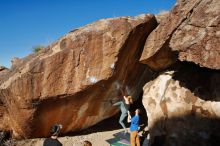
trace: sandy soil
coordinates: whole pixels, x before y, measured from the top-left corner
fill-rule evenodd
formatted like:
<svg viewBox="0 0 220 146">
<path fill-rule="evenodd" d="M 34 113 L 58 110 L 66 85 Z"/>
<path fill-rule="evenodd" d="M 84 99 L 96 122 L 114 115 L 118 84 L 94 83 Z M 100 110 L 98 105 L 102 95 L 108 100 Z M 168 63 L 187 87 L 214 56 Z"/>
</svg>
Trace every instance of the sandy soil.
<svg viewBox="0 0 220 146">
<path fill-rule="evenodd" d="M 87 140 L 91 142 L 92 142 L 93 146 L 110 146 L 110 144 L 105 140 L 108 140 L 114 138 L 114 136 L 113 135 L 117 133 L 122 132 L 123 130 L 119 124 L 118 121 L 120 114 L 117 115 L 109 119 L 104 120 L 104 121 L 99 123 L 94 126 L 87 129 L 86 130 L 75 133 L 71 133 L 66 135 L 62 137 L 62 136 L 58 138 L 59 140 L 63 145 L 64 146 L 81 146 L 83 141 Z M 16 142 L 16 146 L 42 146 L 43 144 L 44 138 L 38 138 L 34 139 L 30 139 L 19 141 Z M 125 126 L 129 127 L 129 123 Z"/>
<path fill-rule="evenodd" d="M 60 137 L 58 138 L 59 140 L 63 145 L 64 146 L 82 146 L 82 142 L 85 140 L 89 140 L 94 146 L 110 146 L 110 145 L 106 140 L 113 138 L 114 138 L 113 134 L 123 131 L 122 129 L 118 129 L 118 130 L 109 131 L 93 133 L 85 135 L 75 136 L 70 136 Z M 38 138 L 40 139 L 31 139 L 20 141 L 17 144 L 17 146 L 42 146 L 43 144 L 44 139 L 42 138 Z"/>
<path fill-rule="evenodd" d="M 70 133 L 66 135 L 58 137 L 59 141 L 64 145 L 62 146 L 82 146 L 82 142 L 86 140 L 90 141 L 93 145 L 94 146 L 110 146 L 110 144 L 105 140 L 108 140 L 114 138 L 114 134 L 124 131 L 118 122 L 119 116 L 120 118 L 120 112 L 119 114 L 111 118 L 105 120 L 99 123 L 94 126 L 80 132 Z M 16 142 L 16 146 L 42 146 L 43 144 L 44 138 L 38 138 L 34 139 L 30 139 L 18 141 Z M 148 144 L 144 143 L 143 146 L 148 146 Z M 129 127 L 129 123 L 125 126 Z M 129 138 L 129 133 L 128 136 Z"/>
<path fill-rule="evenodd" d="M 116 130 L 109 131 L 97 132 L 89 134 L 74 136 L 66 136 L 57 138 L 59 139 L 59 140 L 63 145 L 64 146 L 83 146 L 83 141 L 87 140 L 91 142 L 93 145 L 94 146 L 110 146 L 110 144 L 106 141 L 116 137 L 113 135 L 125 131 L 122 129 L 118 129 Z M 44 138 L 38 138 L 34 139 L 30 139 L 19 141 L 17 141 L 16 146 L 42 146 L 43 144 Z M 148 145 L 149 141 L 149 137 L 147 137 L 142 145 L 143 146 L 150 146 Z M 129 137 L 129 133 L 127 136 Z"/>
</svg>

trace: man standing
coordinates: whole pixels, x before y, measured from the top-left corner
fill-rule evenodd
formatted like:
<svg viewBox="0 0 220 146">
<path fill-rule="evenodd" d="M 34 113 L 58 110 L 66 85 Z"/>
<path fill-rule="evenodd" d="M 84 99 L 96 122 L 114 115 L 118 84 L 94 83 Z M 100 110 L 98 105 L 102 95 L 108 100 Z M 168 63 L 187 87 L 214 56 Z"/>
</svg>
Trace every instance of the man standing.
<svg viewBox="0 0 220 146">
<path fill-rule="evenodd" d="M 130 133 L 131 131 L 130 136 L 130 140 L 131 146 L 140 146 L 140 141 L 138 135 L 139 124 L 140 116 L 139 118 L 140 111 L 141 110 L 137 109 L 135 111 L 135 117 L 134 115 L 131 119 L 131 116 L 129 112 L 128 113 L 128 122 L 131 122 L 130 129 Z"/>
<path fill-rule="evenodd" d="M 62 129 L 62 125 L 55 125 L 51 127 L 50 132 L 50 136 L 51 134 L 50 138 L 46 138 L 43 144 L 43 146 L 62 146 L 62 145 L 59 141 L 58 139 L 57 139 L 61 129 Z"/>
</svg>

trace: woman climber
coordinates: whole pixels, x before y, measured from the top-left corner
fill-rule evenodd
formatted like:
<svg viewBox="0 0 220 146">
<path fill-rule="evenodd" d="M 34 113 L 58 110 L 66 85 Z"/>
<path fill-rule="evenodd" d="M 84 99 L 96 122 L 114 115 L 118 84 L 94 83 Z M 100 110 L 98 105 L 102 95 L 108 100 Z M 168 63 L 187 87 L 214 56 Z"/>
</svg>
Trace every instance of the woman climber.
<svg viewBox="0 0 220 146">
<path fill-rule="evenodd" d="M 127 117 L 130 105 L 133 103 L 133 100 L 131 96 L 129 95 L 125 95 L 123 91 L 121 89 L 122 97 L 123 95 L 123 100 L 115 103 L 111 105 L 115 106 L 119 106 L 121 111 L 121 115 L 119 121 L 120 124 L 123 128 L 125 133 L 129 132 L 128 131 L 126 128 L 126 127 L 123 121 L 125 121 L 123 120 Z"/>
</svg>

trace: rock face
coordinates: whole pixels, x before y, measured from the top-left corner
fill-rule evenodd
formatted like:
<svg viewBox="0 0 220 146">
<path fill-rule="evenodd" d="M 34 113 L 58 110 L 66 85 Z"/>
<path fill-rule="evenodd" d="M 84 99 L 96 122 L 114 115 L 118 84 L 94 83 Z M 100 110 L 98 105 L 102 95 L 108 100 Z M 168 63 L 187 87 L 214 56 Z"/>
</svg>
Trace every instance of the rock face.
<svg viewBox="0 0 220 146">
<path fill-rule="evenodd" d="M 220 42 L 220 0 L 178 0 L 178 2 L 170 13 L 166 13 L 156 16 L 157 21 L 153 15 L 142 15 L 135 17 L 124 17 L 97 21 L 84 27 L 72 31 L 48 47 L 35 54 L 30 55 L 22 59 L 15 58 L 12 62 L 13 66 L 11 70 L 0 69 L 0 130 L 13 131 L 14 138 L 47 137 L 49 129 L 53 124 L 59 123 L 63 125 L 62 133 L 84 129 L 114 115 L 119 110 L 111 106 L 110 101 L 120 98 L 120 88 L 137 99 L 144 85 L 143 103 L 148 115 L 148 125 L 152 142 L 156 145 L 195 146 L 195 145 L 206 146 L 219 145 L 220 131 Z M 155 71 L 150 70 L 148 66 Z"/>
<path fill-rule="evenodd" d="M 3 80 L 5 75 L 9 72 L 9 69 L 3 66 L 0 66 L 0 83 L 2 79 Z"/>
<path fill-rule="evenodd" d="M 151 141 L 155 143 L 161 142 L 159 145 L 169 146 L 172 145 L 181 146 L 185 145 L 189 146 L 198 145 L 205 146 L 218 145 L 220 141 L 218 141 L 220 137 L 219 131 L 220 129 L 220 82 L 220 71 L 215 71 L 199 67 L 195 65 L 188 63 L 176 63 L 177 67 L 171 69 L 158 75 L 155 80 L 150 81 L 144 86 L 144 90 L 143 103 L 147 111 L 148 117 L 148 127 L 150 130 Z"/>
<path fill-rule="evenodd" d="M 59 123 L 64 125 L 62 133 L 84 129 L 115 114 L 119 110 L 112 107 L 109 101 L 120 96 L 119 89 L 122 88 L 126 89 L 127 93 L 132 95 L 136 98 L 141 89 L 148 79 L 149 72 L 146 66 L 138 63 L 144 44 L 145 40 L 148 35 L 156 26 L 157 22 L 153 15 L 142 15 L 135 17 L 125 17 L 113 19 L 101 20 L 93 23 L 81 28 L 72 31 L 45 49 L 35 54 L 32 54 L 16 62 L 8 74 L 4 76 L 4 80 L 0 83 L 0 98 L 3 104 L 6 108 L 0 125 L 7 130 L 11 130 L 16 138 L 42 137 L 48 135 L 49 128 L 55 123 Z"/>
<path fill-rule="evenodd" d="M 3 123 L 3 116 L 6 110 L 6 109 L 1 98 L 0 99 L 0 123 Z M 7 74 L 9 71 L 10 70 L 3 66 L 0 66 L 0 84 L 4 78 L 5 74 L 6 76 Z M 8 129 L 5 127 L 1 124 L 0 125 L 0 129 Z"/>
<path fill-rule="evenodd" d="M 163 21 L 168 17 L 170 12 L 168 11 L 163 11 L 161 12 L 155 16 L 158 23 L 159 24 Z"/>
<path fill-rule="evenodd" d="M 220 0 L 192 0 L 188 1 L 184 0 L 180 0 L 176 6 L 172 10 L 167 18 L 162 20 L 158 26 L 149 36 L 146 41 L 143 53 L 140 60 L 143 63 L 148 64 L 151 68 L 155 70 L 159 70 L 165 68 L 174 62 L 175 62 L 177 56 L 174 54 L 178 53 L 178 59 L 182 61 L 188 61 L 193 62 L 202 66 L 213 69 L 220 69 L 220 49 L 219 47 L 220 43 L 219 39 L 220 35 L 220 7 Z"/>
<path fill-rule="evenodd" d="M 220 51 L 220 41 L 219 37 L 220 33 L 220 0 L 193 0 L 189 1 L 183 0 L 179 0 L 167 17 L 163 18 L 158 17 L 159 21 L 159 25 L 148 37 L 145 44 L 143 53 L 139 62 L 146 64 L 158 73 L 155 74 L 155 79 L 147 83 L 144 87 L 143 103 L 147 111 L 148 117 L 148 126 L 150 133 L 152 143 L 158 145 L 171 146 L 169 145 L 181 146 L 185 145 L 190 146 L 198 145 L 205 146 L 220 145 L 220 133 L 219 135 L 220 125 Z"/>
</svg>

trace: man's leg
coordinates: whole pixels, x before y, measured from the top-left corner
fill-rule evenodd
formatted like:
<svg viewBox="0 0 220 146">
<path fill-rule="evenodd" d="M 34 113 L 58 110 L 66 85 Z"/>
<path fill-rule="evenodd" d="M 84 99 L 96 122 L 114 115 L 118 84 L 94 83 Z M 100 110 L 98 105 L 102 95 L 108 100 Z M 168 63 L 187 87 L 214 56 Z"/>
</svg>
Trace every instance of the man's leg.
<svg viewBox="0 0 220 146">
<path fill-rule="evenodd" d="M 136 136 L 135 131 L 134 131 L 130 133 L 130 142 L 131 146 L 136 146 L 135 143 L 135 134 Z"/>
<path fill-rule="evenodd" d="M 135 134 L 136 138 L 135 136 L 136 146 L 140 146 L 140 140 L 138 134 L 137 130 L 136 132 L 135 130 L 136 134 L 136 136 Z"/>
</svg>

